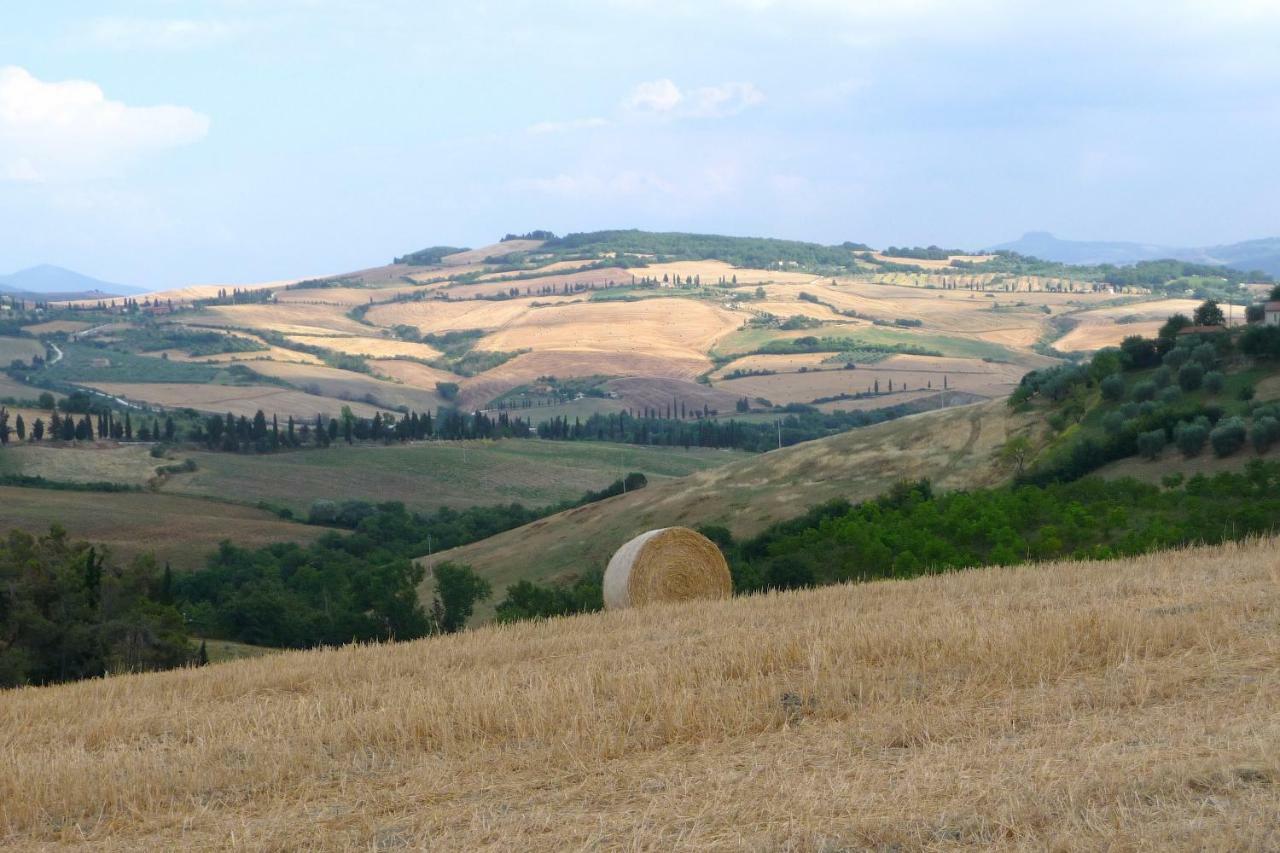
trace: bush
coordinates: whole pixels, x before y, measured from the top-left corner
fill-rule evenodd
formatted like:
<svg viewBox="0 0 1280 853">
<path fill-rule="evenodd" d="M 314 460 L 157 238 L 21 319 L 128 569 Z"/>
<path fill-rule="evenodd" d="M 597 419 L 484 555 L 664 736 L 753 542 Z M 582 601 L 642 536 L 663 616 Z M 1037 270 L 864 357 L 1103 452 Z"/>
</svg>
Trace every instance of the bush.
<svg viewBox="0 0 1280 853">
<path fill-rule="evenodd" d="M 1174 439 L 1180 451 L 1187 457 L 1195 456 L 1202 450 L 1207 439 L 1209 431 L 1207 423 L 1197 422 L 1182 422 L 1175 428 Z"/>
<path fill-rule="evenodd" d="M 1162 477 L 1162 485 L 1168 489 L 1173 489 L 1182 485 L 1184 481 L 1184 476 L 1181 472 L 1176 472 Z"/>
<path fill-rule="evenodd" d="M 1187 363 L 1178 372 L 1178 384 L 1184 391 L 1191 392 L 1199 389 L 1202 384 L 1205 372 L 1202 366 L 1192 363 Z"/>
<path fill-rule="evenodd" d="M 1132 395 L 1134 400 L 1141 402 L 1153 400 L 1157 390 L 1156 384 L 1149 380 L 1145 380 L 1136 384 L 1133 388 Z"/>
<path fill-rule="evenodd" d="M 1256 394 L 1256 390 L 1254 386 L 1250 384 L 1243 385 L 1238 394 L 1239 399 L 1247 402 L 1252 400 Z"/>
<path fill-rule="evenodd" d="M 1107 432 L 1112 434 L 1120 432 L 1124 427 L 1126 419 L 1123 413 L 1119 411 L 1113 411 L 1107 413 L 1102 420 L 1103 427 Z"/>
<path fill-rule="evenodd" d="M 335 501 L 321 499 L 314 501 L 309 510 L 308 519 L 308 524 L 332 524 L 336 521 L 338 513 L 338 507 Z"/>
<path fill-rule="evenodd" d="M 1102 380 L 1100 384 L 1100 389 L 1104 399 L 1115 402 L 1123 399 L 1125 390 L 1125 381 L 1118 375 L 1113 374 Z"/>
<path fill-rule="evenodd" d="M 1165 354 L 1163 358 L 1163 365 L 1167 366 L 1172 370 L 1177 370 L 1188 362 L 1190 357 L 1190 353 L 1188 349 L 1184 347 L 1176 347 Z"/>
<path fill-rule="evenodd" d="M 1266 453 L 1280 437 L 1280 420 L 1270 416 L 1265 416 L 1255 420 L 1250 435 L 1250 439 L 1255 450 L 1259 453 Z"/>
<path fill-rule="evenodd" d="M 1191 357 L 1194 362 L 1198 363 L 1207 369 L 1215 364 L 1217 360 L 1217 349 L 1211 344 L 1205 343 L 1197 346 L 1192 350 Z"/>
<path fill-rule="evenodd" d="M 1233 417 L 1221 421 L 1218 426 L 1213 429 L 1210 435 L 1210 441 L 1217 456 L 1224 457 L 1232 455 L 1244 446 L 1247 434 L 1244 421 L 1237 417 Z"/>
<path fill-rule="evenodd" d="M 1152 381 L 1159 387 L 1163 388 L 1169 386 L 1173 380 L 1172 370 L 1166 366 L 1162 366 L 1154 371 L 1151 376 Z"/>
<path fill-rule="evenodd" d="M 1204 388 L 1211 394 L 1215 395 L 1221 393 L 1225 386 L 1225 377 L 1223 373 L 1219 371 L 1211 371 L 1204 375 Z"/>
<path fill-rule="evenodd" d="M 1171 386 L 1162 389 L 1157 396 L 1157 400 L 1161 403 L 1166 405 L 1177 401 L 1181 394 L 1180 388 Z"/>
<path fill-rule="evenodd" d="M 1137 445 L 1139 453 L 1144 457 L 1150 460 L 1156 459 L 1162 451 L 1166 443 L 1167 439 L 1165 432 L 1161 429 L 1140 433 L 1137 438 Z"/>
</svg>

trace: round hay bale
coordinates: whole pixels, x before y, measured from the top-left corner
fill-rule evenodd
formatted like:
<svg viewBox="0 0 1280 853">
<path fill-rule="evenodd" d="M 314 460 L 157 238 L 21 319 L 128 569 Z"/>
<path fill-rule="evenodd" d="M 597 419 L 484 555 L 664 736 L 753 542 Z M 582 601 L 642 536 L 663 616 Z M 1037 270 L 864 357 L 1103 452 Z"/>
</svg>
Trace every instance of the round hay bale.
<svg viewBox="0 0 1280 853">
<path fill-rule="evenodd" d="M 658 602 L 674 602 L 698 599 L 719 599 L 731 597 L 732 589 L 731 577 L 724 557 L 713 542 L 695 531 L 684 527 L 671 527 L 646 532 L 627 542 L 610 559 L 603 580 L 603 596 L 606 609 L 618 609 Z"/>
</svg>

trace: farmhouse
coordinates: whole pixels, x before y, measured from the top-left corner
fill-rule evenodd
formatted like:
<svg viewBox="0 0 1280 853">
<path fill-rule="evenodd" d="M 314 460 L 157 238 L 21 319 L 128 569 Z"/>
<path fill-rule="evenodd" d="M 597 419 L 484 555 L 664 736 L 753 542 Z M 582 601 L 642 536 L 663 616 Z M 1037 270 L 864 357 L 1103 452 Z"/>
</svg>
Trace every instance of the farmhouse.
<svg viewBox="0 0 1280 853">
<path fill-rule="evenodd" d="M 1280 301 L 1270 301 L 1264 304 L 1264 323 L 1267 325 L 1280 326 Z"/>
</svg>

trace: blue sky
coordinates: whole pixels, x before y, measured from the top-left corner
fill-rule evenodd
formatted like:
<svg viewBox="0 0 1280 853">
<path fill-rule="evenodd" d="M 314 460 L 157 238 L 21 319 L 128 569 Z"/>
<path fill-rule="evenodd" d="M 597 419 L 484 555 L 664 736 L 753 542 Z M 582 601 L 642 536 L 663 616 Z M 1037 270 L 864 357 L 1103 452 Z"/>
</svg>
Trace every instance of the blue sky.
<svg viewBox="0 0 1280 853">
<path fill-rule="evenodd" d="M 1020 3 L 997 0 L 903 0 L 897 3 L 759 0 L 421 3 L 408 0 L 142 0 L 91 4 L 47 0 L 0 9 L 0 273 L 47 261 L 111 280 L 152 286 L 261 280 L 353 270 L 429 244 L 481 245 L 509 231 L 641 227 L 889 244 L 987 245 L 1039 228 L 1068 237 L 1199 245 L 1279 234 L 1280 4 L 1263 0 Z"/>
</svg>

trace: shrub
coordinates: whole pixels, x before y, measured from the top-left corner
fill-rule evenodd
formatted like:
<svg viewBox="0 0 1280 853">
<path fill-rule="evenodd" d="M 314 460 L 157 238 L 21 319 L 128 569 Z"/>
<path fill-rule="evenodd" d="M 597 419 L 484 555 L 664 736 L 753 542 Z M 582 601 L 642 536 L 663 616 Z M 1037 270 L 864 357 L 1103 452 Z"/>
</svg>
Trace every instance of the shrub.
<svg viewBox="0 0 1280 853">
<path fill-rule="evenodd" d="M 1125 390 L 1125 384 L 1123 379 L 1118 375 L 1113 374 L 1102 380 L 1100 384 L 1100 388 L 1103 398 L 1109 401 L 1118 401 L 1123 398 Z"/>
<path fill-rule="evenodd" d="M 1184 481 L 1184 476 L 1181 472 L 1176 472 L 1162 477 L 1162 485 L 1166 488 L 1171 489 L 1176 488 L 1182 485 Z"/>
<path fill-rule="evenodd" d="M 1207 439 L 1209 430 L 1207 424 L 1198 422 L 1182 422 L 1175 428 L 1174 439 L 1180 451 L 1187 457 L 1195 456 L 1202 450 Z"/>
<path fill-rule="evenodd" d="M 1135 402 L 1130 402 L 1119 408 L 1119 410 L 1127 420 L 1138 416 L 1140 408 L 1139 404 Z"/>
<path fill-rule="evenodd" d="M 1165 354 L 1163 358 L 1163 365 L 1167 366 L 1173 370 L 1176 370 L 1186 364 L 1190 357 L 1190 353 L 1188 349 L 1184 347 L 1175 347 Z"/>
<path fill-rule="evenodd" d="M 1173 377 L 1171 369 L 1166 366 L 1162 366 L 1154 371 L 1151 376 L 1152 381 L 1159 387 L 1163 388 L 1171 384 Z"/>
<path fill-rule="evenodd" d="M 1102 418 L 1102 424 L 1106 432 L 1113 434 L 1120 432 L 1123 429 L 1126 419 L 1123 413 L 1119 411 L 1110 411 Z"/>
<path fill-rule="evenodd" d="M 1205 343 L 1197 346 L 1192 350 L 1191 357 L 1194 362 L 1198 363 L 1206 368 L 1212 367 L 1217 362 L 1217 350 L 1211 343 Z"/>
<path fill-rule="evenodd" d="M 1217 456 L 1224 457 L 1232 455 L 1244 446 L 1246 439 L 1246 429 L 1243 420 L 1237 417 L 1232 417 L 1222 421 L 1210 432 L 1210 441 Z"/>
<path fill-rule="evenodd" d="M 1162 389 L 1157 396 L 1157 400 L 1161 403 L 1166 405 L 1175 402 L 1181 395 L 1180 389 L 1176 387 L 1171 386 Z"/>
<path fill-rule="evenodd" d="M 1211 371 L 1204 375 L 1204 386 L 1207 392 L 1215 395 L 1221 393 L 1225 386 L 1225 377 L 1223 373 L 1219 371 Z"/>
<path fill-rule="evenodd" d="M 338 506 L 333 500 L 315 500 L 309 509 L 308 520 L 308 524 L 331 524 L 335 522 L 338 514 Z"/>
<path fill-rule="evenodd" d="M 1185 391 L 1191 392 L 1200 388 L 1205 374 L 1203 367 L 1198 364 L 1189 363 L 1184 365 L 1178 372 L 1178 384 Z"/>
<path fill-rule="evenodd" d="M 1280 437 L 1280 420 L 1270 416 L 1265 416 L 1255 420 L 1250 433 L 1250 439 L 1255 450 L 1259 453 L 1265 453 Z"/>
<path fill-rule="evenodd" d="M 1242 386 L 1238 394 L 1238 398 L 1243 401 L 1249 401 L 1253 399 L 1256 393 L 1256 389 L 1252 384 L 1247 384 Z"/>
<path fill-rule="evenodd" d="M 1157 389 L 1156 384 L 1149 380 L 1145 380 L 1134 385 L 1132 393 L 1133 399 L 1140 402 L 1152 400 L 1155 396 Z"/>
<path fill-rule="evenodd" d="M 1164 448 L 1167 438 L 1163 429 L 1140 433 L 1137 438 L 1137 447 L 1140 454 L 1150 460 L 1156 459 Z"/>
</svg>

